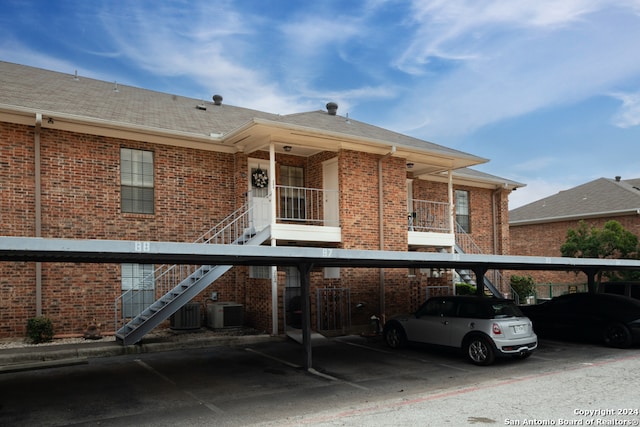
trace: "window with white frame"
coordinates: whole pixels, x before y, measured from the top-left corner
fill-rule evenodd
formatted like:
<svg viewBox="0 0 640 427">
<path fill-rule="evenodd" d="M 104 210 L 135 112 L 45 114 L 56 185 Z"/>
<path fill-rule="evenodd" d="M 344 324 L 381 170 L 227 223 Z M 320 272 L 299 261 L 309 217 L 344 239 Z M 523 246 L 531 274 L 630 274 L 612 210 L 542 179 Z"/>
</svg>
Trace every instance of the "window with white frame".
<svg viewBox="0 0 640 427">
<path fill-rule="evenodd" d="M 154 214 L 154 165 L 153 152 L 125 148 L 121 148 L 120 154 L 121 184 L 121 208 L 122 212 L 131 213 L 137 213 Z"/>
<path fill-rule="evenodd" d="M 295 220 L 305 219 L 305 205 L 306 201 L 304 185 L 304 169 L 300 167 L 280 165 L 280 182 L 282 186 L 280 198 L 280 217 L 284 219 Z"/>
<path fill-rule="evenodd" d="M 144 309 L 155 301 L 155 289 L 154 264 L 148 264 L 122 263 L 121 268 L 122 309 L 123 317 L 128 318 L 134 317 L 141 313 Z"/>
<path fill-rule="evenodd" d="M 270 279 L 271 277 L 271 266 L 250 266 L 249 271 L 249 276 L 250 278 L 259 279 Z"/>
<path fill-rule="evenodd" d="M 462 190 L 455 190 L 455 198 L 456 220 L 457 224 L 467 233 L 471 232 L 470 223 L 470 213 L 469 192 Z"/>
</svg>

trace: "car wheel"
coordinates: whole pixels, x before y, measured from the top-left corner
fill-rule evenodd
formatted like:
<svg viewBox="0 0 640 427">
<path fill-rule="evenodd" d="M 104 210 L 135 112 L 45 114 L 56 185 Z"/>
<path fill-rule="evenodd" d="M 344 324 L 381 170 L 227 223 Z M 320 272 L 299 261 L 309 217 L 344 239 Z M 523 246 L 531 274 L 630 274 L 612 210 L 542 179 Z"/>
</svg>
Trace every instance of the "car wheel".
<svg viewBox="0 0 640 427">
<path fill-rule="evenodd" d="M 632 342 L 632 337 L 630 332 L 628 328 L 624 325 L 620 323 L 615 322 L 607 325 L 604 334 L 604 344 L 610 347 L 623 348 L 627 348 L 631 346 Z"/>
<path fill-rule="evenodd" d="M 472 363 L 483 366 L 489 365 L 493 363 L 495 359 L 495 352 L 492 345 L 487 338 L 480 336 L 473 336 L 466 341 L 466 345 L 465 347 L 467 356 Z"/>
<path fill-rule="evenodd" d="M 397 324 L 390 324 L 385 327 L 383 333 L 384 339 L 388 346 L 395 349 L 400 348 L 405 346 L 407 342 L 406 334 L 401 326 Z"/>
</svg>

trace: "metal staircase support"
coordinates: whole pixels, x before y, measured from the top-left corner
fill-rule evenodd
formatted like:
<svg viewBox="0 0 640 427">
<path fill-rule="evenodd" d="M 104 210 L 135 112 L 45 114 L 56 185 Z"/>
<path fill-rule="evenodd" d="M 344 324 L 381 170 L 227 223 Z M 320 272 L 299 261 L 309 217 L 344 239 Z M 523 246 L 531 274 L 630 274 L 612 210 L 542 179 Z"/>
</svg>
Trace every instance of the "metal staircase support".
<svg viewBox="0 0 640 427">
<path fill-rule="evenodd" d="M 232 265 L 219 265 L 215 266 L 203 265 L 172 289 L 144 310 L 119 330 L 115 334 L 117 341 L 124 345 L 131 345 L 139 341 L 148 333 L 190 301 L 207 287 L 230 269 Z M 258 246 L 270 237 L 270 229 L 267 227 L 258 233 L 253 235 L 245 233 L 234 242 L 235 244 L 254 245 Z"/>
</svg>

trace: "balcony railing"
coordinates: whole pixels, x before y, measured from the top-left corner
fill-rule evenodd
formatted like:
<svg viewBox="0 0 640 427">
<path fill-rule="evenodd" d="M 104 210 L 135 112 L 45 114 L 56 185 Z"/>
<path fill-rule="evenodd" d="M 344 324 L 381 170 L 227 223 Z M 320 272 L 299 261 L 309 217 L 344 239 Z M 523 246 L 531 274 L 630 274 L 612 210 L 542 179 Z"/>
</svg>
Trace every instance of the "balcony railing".
<svg viewBox="0 0 640 427">
<path fill-rule="evenodd" d="M 446 202 L 439 202 L 420 200 L 413 200 L 412 203 L 413 210 L 408 215 L 408 231 L 425 232 L 451 233 L 450 218 L 450 204 Z"/>
<path fill-rule="evenodd" d="M 332 204 L 337 210 L 338 190 L 328 190 L 312 188 L 299 187 L 276 185 L 276 192 L 277 214 L 276 218 L 277 222 L 291 222 L 309 225 L 333 225 L 331 224 L 326 224 L 325 213 L 325 203 L 329 200 L 334 200 Z"/>
</svg>

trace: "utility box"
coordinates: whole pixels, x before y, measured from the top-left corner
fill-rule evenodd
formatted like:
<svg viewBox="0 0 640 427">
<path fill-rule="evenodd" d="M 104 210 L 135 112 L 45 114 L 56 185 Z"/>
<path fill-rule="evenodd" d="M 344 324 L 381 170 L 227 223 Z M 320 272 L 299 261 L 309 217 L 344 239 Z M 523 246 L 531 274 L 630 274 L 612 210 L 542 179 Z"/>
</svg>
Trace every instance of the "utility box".
<svg viewBox="0 0 640 427">
<path fill-rule="evenodd" d="M 173 329 L 180 330 L 197 329 L 201 327 L 201 322 L 200 303 L 189 303 L 186 304 L 170 317 L 170 328 Z"/>
<path fill-rule="evenodd" d="M 221 329 L 226 328 L 241 327 L 243 323 L 243 306 L 244 305 L 232 302 L 219 302 L 207 305 L 207 327 L 214 329 Z"/>
</svg>

